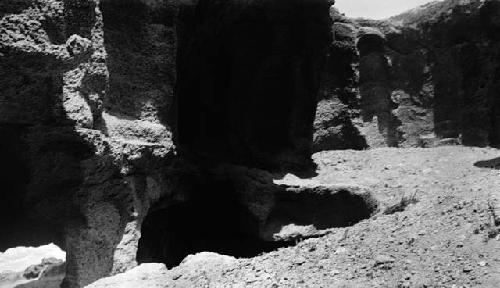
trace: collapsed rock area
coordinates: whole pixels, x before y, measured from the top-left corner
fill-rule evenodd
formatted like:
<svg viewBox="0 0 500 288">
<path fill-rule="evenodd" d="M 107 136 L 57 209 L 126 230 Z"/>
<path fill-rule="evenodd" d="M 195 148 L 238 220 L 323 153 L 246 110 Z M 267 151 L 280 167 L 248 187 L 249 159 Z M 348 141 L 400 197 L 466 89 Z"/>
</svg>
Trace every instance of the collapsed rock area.
<svg viewBox="0 0 500 288">
<path fill-rule="evenodd" d="M 500 131 L 498 94 L 499 88 L 499 14 L 500 9 L 498 1 L 467 0 L 446 0 L 431 3 L 385 20 L 349 19 L 333 7 L 331 13 L 335 21 L 333 25 L 334 40 L 330 46 L 325 79 L 321 89 L 319 109 L 316 118 L 314 142 L 315 151 L 338 149 L 364 149 L 368 147 L 431 147 L 449 144 L 460 144 L 483 147 L 487 146 L 498 147 Z"/>
</svg>

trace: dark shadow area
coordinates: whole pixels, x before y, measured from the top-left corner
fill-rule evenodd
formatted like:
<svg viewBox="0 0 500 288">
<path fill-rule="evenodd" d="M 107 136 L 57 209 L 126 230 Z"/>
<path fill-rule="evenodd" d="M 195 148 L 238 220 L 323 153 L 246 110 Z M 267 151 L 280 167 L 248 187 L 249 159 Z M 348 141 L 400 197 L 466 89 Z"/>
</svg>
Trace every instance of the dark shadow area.
<svg viewBox="0 0 500 288">
<path fill-rule="evenodd" d="M 87 284 L 109 274 L 113 267 L 113 253 L 120 240 L 102 241 L 89 232 L 88 215 L 84 215 L 83 203 L 88 203 L 88 197 L 94 197 L 93 189 L 82 186 L 85 180 L 95 184 L 108 185 L 111 194 L 112 188 L 123 189 L 122 186 L 99 182 L 93 182 L 98 173 L 106 173 L 101 170 L 95 171 L 87 166 L 93 161 L 103 164 L 109 159 L 95 159 L 84 161 L 96 156 L 94 142 L 88 138 L 97 135 L 91 133 L 87 134 L 76 132 L 74 121 L 69 119 L 63 106 L 63 74 L 66 69 L 73 69 L 47 53 L 36 53 L 12 50 L 7 47 L 0 55 L 0 131 L 0 194 L 0 251 L 17 246 L 37 246 L 52 242 L 67 251 L 68 276 L 61 287 L 76 287 L 75 278 L 83 274 L 90 275 Z M 82 239 L 86 239 L 100 249 L 81 249 Z M 112 203 L 122 208 L 127 203 L 122 199 L 117 199 Z M 93 262 L 86 262 L 82 268 L 81 261 L 86 256 Z M 111 200 L 103 197 L 102 204 Z M 120 228 L 116 233 L 123 233 L 124 227 Z"/>
<path fill-rule="evenodd" d="M 475 163 L 474 164 L 475 167 L 484 168 L 488 168 L 493 169 L 500 170 L 500 157 L 496 158 L 490 159 L 489 160 L 479 161 Z"/>
<path fill-rule="evenodd" d="M 52 22 L 46 23 L 45 27 L 48 34 L 50 38 L 56 41 L 61 39 L 60 43 L 54 43 L 57 44 L 64 43 L 65 40 L 73 34 L 76 34 L 87 39 L 91 39 L 91 30 L 94 25 L 96 19 L 95 10 L 95 1 L 85 1 L 63 0 L 64 4 L 64 11 L 65 23 L 63 31 L 64 31 L 65 37 L 61 38 L 59 33 L 57 33 L 51 29 L 46 29 L 51 27 Z"/>
<path fill-rule="evenodd" d="M 493 147 L 500 148 L 500 97 L 497 96 L 500 91 L 500 53 L 498 53 L 494 59 L 497 64 L 495 73 L 491 80 L 490 86 L 488 90 L 488 97 L 491 108 L 489 112 L 490 127 L 489 140 L 489 144 Z M 496 11 L 500 11 L 500 7 L 499 9 Z"/>
<path fill-rule="evenodd" d="M 240 199 L 241 192 L 235 190 L 236 179 L 220 180 L 210 179 L 198 184 L 190 199 L 182 203 L 165 202 L 162 206 L 153 207 L 143 222 L 137 257 L 138 263 L 164 263 L 170 268 L 177 266 L 188 255 L 206 251 L 242 258 L 250 258 L 282 248 L 296 245 L 299 240 L 323 236 L 326 229 L 351 226 L 372 216 L 378 209 L 378 202 L 368 194 L 359 194 L 346 190 L 335 191 L 328 187 L 304 188 L 291 188 L 287 186 L 278 186 L 272 183 L 264 184 L 265 179 L 259 179 L 258 183 L 246 182 L 249 186 L 258 185 L 259 189 L 267 190 L 262 195 L 275 194 L 267 200 L 273 203 L 262 204 L 262 211 L 266 216 L 260 221 L 248 208 L 256 200 Z M 314 231 L 304 232 L 310 226 L 314 226 Z"/>
<path fill-rule="evenodd" d="M 326 16 L 324 20 L 310 15 L 328 15 L 317 11 L 327 11 L 326 2 L 314 1 L 281 1 L 279 5 L 265 1 L 239 2 L 235 4 L 227 5 L 212 1 L 204 1 L 193 7 L 187 7 L 181 10 L 178 31 L 179 44 L 177 65 L 178 69 L 178 80 L 176 89 L 177 117 L 177 130 L 176 141 L 183 150 L 212 159 L 263 168 L 275 169 L 285 161 L 298 165 L 304 165 L 311 153 L 312 123 L 314 116 L 317 92 L 319 88 L 319 76 L 327 42 L 330 37 L 324 21 L 330 21 Z"/>
<path fill-rule="evenodd" d="M 434 109 L 436 133 L 439 138 L 456 138 L 460 136 L 463 145 L 483 147 L 489 146 L 500 147 L 500 120 L 499 116 L 500 104 L 498 93 L 500 89 L 500 64 L 498 26 L 497 18 L 500 10 L 500 5 L 495 1 L 486 1 L 479 9 L 471 13 L 465 9 L 453 9 L 451 17 L 427 27 L 427 33 L 432 44 L 432 56 L 434 63 L 432 71 L 435 93 Z"/>
<path fill-rule="evenodd" d="M 0 119 L 0 202 L 0 228 L 2 232 L 0 239 L 0 251 L 17 246 L 38 246 L 52 242 L 64 248 L 63 234 L 63 222 L 83 220 L 73 198 L 83 180 L 83 173 L 79 162 L 92 156 L 94 152 L 85 139 L 75 131 L 73 122 L 67 118 L 62 103 L 63 68 L 65 64 L 47 53 L 26 52 L 4 47 L 0 55 Z"/>
<path fill-rule="evenodd" d="M 258 239 L 258 224 L 255 216 L 251 215 L 247 208 L 242 205 L 234 190 L 229 183 L 212 182 L 204 184 L 188 202 L 175 204 L 150 213 L 143 222 L 137 255 L 137 262 L 142 263 L 165 263 L 169 269 L 178 265 L 188 255 L 206 251 L 242 258 L 253 257 L 265 252 L 269 252 L 281 247 L 293 244 L 288 242 L 269 242 Z"/>
<path fill-rule="evenodd" d="M 60 127 L 32 127 L 2 123 L 0 127 L 0 134 L 2 138 L 0 145 L 0 156 L 2 160 L 0 164 L 0 227 L 3 231 L 0 240 L 0 251 L 17 246 L 38 246 L 53 242 L 63 248 L 62 229 L 62 224 L 68 221 L 76 222 L 80 219 L 79 212 L 72 198 L 83 180 L 83 176 L 79 164 L 90 152 L 89 147 L 83 144 L 83 140 L 77 140 L 76 132 Z"/>
<path fill-rule="evenodd" d="M 271 233 L 277 233 L 281 227 L 291 224 L 300 225 L 313 225 L 316 229 L 321 230 L 337 227 L 344 227 L 351 226 L 370 217 L 376 210 L 376 204 L 372 203 L 363 197 L 346 190 L 339 191 L 332 194 L 328 193 L 318 193 L 314 190 L 310 191 L 305 190 L 298 193 L 281 193 L 277 195 L 276 203 L 273 210 L 269 216 L 270 222 L 266 224 Z"/>
<path fill-rule="evenodd" d="M 5 68 L 8 75 L 0 85 L 10 82 L 11 89 L 4 90 L 3 104 L 9 113 L 2 113 L 0 121 L 0 158 L 0 226 L 2 233 L 0 239 L 0 251 L 17 246 L 37 246 L 53 242 L 63 247 L 61 225 L 68 216 L 78 213 L 69 200 L 83 179 L 78 161 L 93 153 L 80 137 L 69 124 L 59 108 L 61 104 L 56 100 L 62 91 L 57 78 L 31 74 L 8 63 L 16 59 L 5 59 L 0 69 Z M 31 57 L 25 57 L 24 61 L 32 61 Z M 10 99 L 10 93 L 16 94 Z"/>
<path fill-rule="evenodd" d="M 1 1 L 0 2 L 0 18 L 7 14 L 17 14 L 28 8 L 33 5 L 32 1 L 20 0 L 3 0 Z"/>
<path fill-rule="evenodd" d="M 55 234 L 54 227 L 45 223 L 41 223 L 29 217 L 29 212 L 25 205 L 25 200 L 27 192 L 27 187 L 30 180 L 30 173 L 29 164 L 26 153 L 28 148 L 22 139 L 29 129 L 26 126 L 13 124 L 0 124 L 0 133 L 1 137 L 0 146 L 0 181 L 0 227 L 2 227 L 2 234 L 0 242 L 0 251 L 20 245 L 38 246 L 53 242 Z"/>
</svg>

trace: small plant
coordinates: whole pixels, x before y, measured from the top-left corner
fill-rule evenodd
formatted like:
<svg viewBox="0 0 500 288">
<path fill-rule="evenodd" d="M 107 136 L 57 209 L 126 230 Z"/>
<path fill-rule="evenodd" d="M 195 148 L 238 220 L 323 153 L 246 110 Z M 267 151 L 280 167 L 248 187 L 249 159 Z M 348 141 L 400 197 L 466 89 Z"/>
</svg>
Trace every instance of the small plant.
<svg viewBox="0 0 500 288">
<path fill-rule="evenodd" d="M 404 195 L 403 195 L 400 201 L 397 203 L 386 208 L 383 214 L 388 215 L 394 214 L 395 213 L 404 211 L 408 205 L 409 206 L 411 204 L 415 204 L 419 202 L 419 200 L 417 197 L 417 192 L 416 192 L 408 196 Z"/>
</svg>

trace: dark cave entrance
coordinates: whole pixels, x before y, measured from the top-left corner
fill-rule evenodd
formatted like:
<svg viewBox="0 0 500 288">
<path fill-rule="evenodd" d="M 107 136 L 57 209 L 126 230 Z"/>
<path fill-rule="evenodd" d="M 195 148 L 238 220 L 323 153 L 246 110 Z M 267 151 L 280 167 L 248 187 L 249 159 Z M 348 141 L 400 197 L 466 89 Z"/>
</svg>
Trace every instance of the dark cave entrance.
<svg viewBox="0 0 500 288">
<path fill-rule="evenodd" d="M 0 251 L 21 245 L 26 246 L 39 246 L 56 241 L 51 235 L 55 235 L 53 226 L 33 218 L 30 212 L 32 210 L 25 201 L 31 176 L 29 166 L 29 160 L 26 152 L 28 149 L 24 138 L 28 129 L 27 125 L 1 123 L 0 126 L 0 135 L 2 135 L 2 141 L 0 141 L 0 184 L 0 228 L 2 232 L 0 239 Z"/>
<path fill-rule="evenodd" d="M 141 236 L 137 257 L 138 263 L 165 263 L 168 268 L 177 267 L 186 256 L 200 252 L 212 252 L 242 258 L 254 257 L 262 253 L 272 251 L 280 247 L 287 246 L 293 244 L 286 242 L 273 242 L 261 240 L 257 237 L 258 231 L 256 219 L 250 213 L 247 208 L 241 205 L 231 186 L 224 183 L 208 183 L 203 190 L 199 190 L 190 200 L 183 203 L 177 203 L 150 213 L 145 219 L 142 225 Z"/>
<path fill-rule="evenodd" d="M 329 229 L 339 227 L 347 227 L 369 218 L 378 210 L 378 202 L 367 192 L 363 194 L 343 189 L 337 190 L 327 187 L 290 189 L 274 187 L 281 191 L 275 193 L 275 202 L 265 220 L 260 223 L 239 198 L 231 183 L 223 181 L 214 181 L 210 180 L 200 185 L 188 201 L 154 207 L 143 222 L 136 260 L 140 263 L 165 263 L 168 268 L 172 268 L 180 264 L 186 256 L 202 252 L 213 252 L 238 258 L 250 258 L 285 247 L 290 247 L 305 239 L 320 237 Z M 310 227 L 314 228 L 311 232 Z"/>
</svg>

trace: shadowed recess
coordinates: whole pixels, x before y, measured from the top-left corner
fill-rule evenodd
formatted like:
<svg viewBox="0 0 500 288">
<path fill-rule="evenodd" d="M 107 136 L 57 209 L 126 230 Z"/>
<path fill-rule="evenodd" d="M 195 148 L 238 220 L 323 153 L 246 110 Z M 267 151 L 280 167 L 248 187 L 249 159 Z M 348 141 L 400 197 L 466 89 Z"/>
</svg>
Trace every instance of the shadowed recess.
<svg viewBox="0 0 500 288">
<path fill-rule="evenodd" d="M 2 141 L 0 141 L 0 156 L 2 160 L 0 164 L 0 227 L 2 227 L 2 237 L 0 237 L 0 252 L 20 244 L 36 246 L 50 242 L 50 238 L 47 234 L 47 226 L 37 225 L 36 221 L 28 217 L 28 213 L 25 208 L 24 198 L 27 192 L 27 185 L 30 179 L 28 164 L 26 156 L 23 152 L 26 148 L 22 143 L 22 138 L 27 128 L 19 125 L 14 125 L 0 124 L 0 135 L 2 135 Z"/>
<path fill-rule="evenodd" d="M 198 5 L 181 9 L 178 31 L 179 44 L 177 64 L 178 70 L 178 80 L 176 88 L 177 118 L 177 143 L 184 150 L 210 159 L 266 168 L 276 168 L 282 160 L 297 166 L 306 166 L 311 153 L 312 129 L 310 125 L 314 118 L 317 92 L 319 88 L 320 68 L 323 63 L 327 41 L 331 38 L 326 23 L 330 23 L 327 1 L 292 1 L 200 1 Z"/>
<path fill-rule="evenodd" d="M 329 190 L 302 189 L 297 193 L 287 191 L 287 193 L 279 193 L 276 197 L 276 202 L 266 224 L 266 228 L 264 233 L 266 238 L 277 238 L 274 236 L 280 234 L 281 230 L 291 224 L 295 226 L 314 226 L 314 230 L 323 230 L 331 228 L 351 226 L 372 216 L 377 209 L 376 201 L 370 197 L 358 195 L 347 190 L 342 190 L 332 193 L 324 193 Z"/>
<path fill-rule="evenodd" d="M 500 157 L 496 158 L 495 158 L 487 160 L 479 161 L 475 163 L 474 164 L 475 167 L 484 168 L 488 168 L 493 169 L 500 170 Z"/>
<path fill-rule="evenodd" d="M 257 219 L 243 206 L 231 186 L 226 183 L 209 182 L 196 192 L 192 199 L 184 203 L 179 203 L 150 213 L 143 222 L 137 257 L 138 263 L 165 263 L 168 268 L 176 266 L 188 255 L 206 251 L 242 258 L 257 256 L 262 253 L 293 244 L 288 242 L 268 242 L 260 239 L 256 236 L 258 227 Z"/>
</svg>

